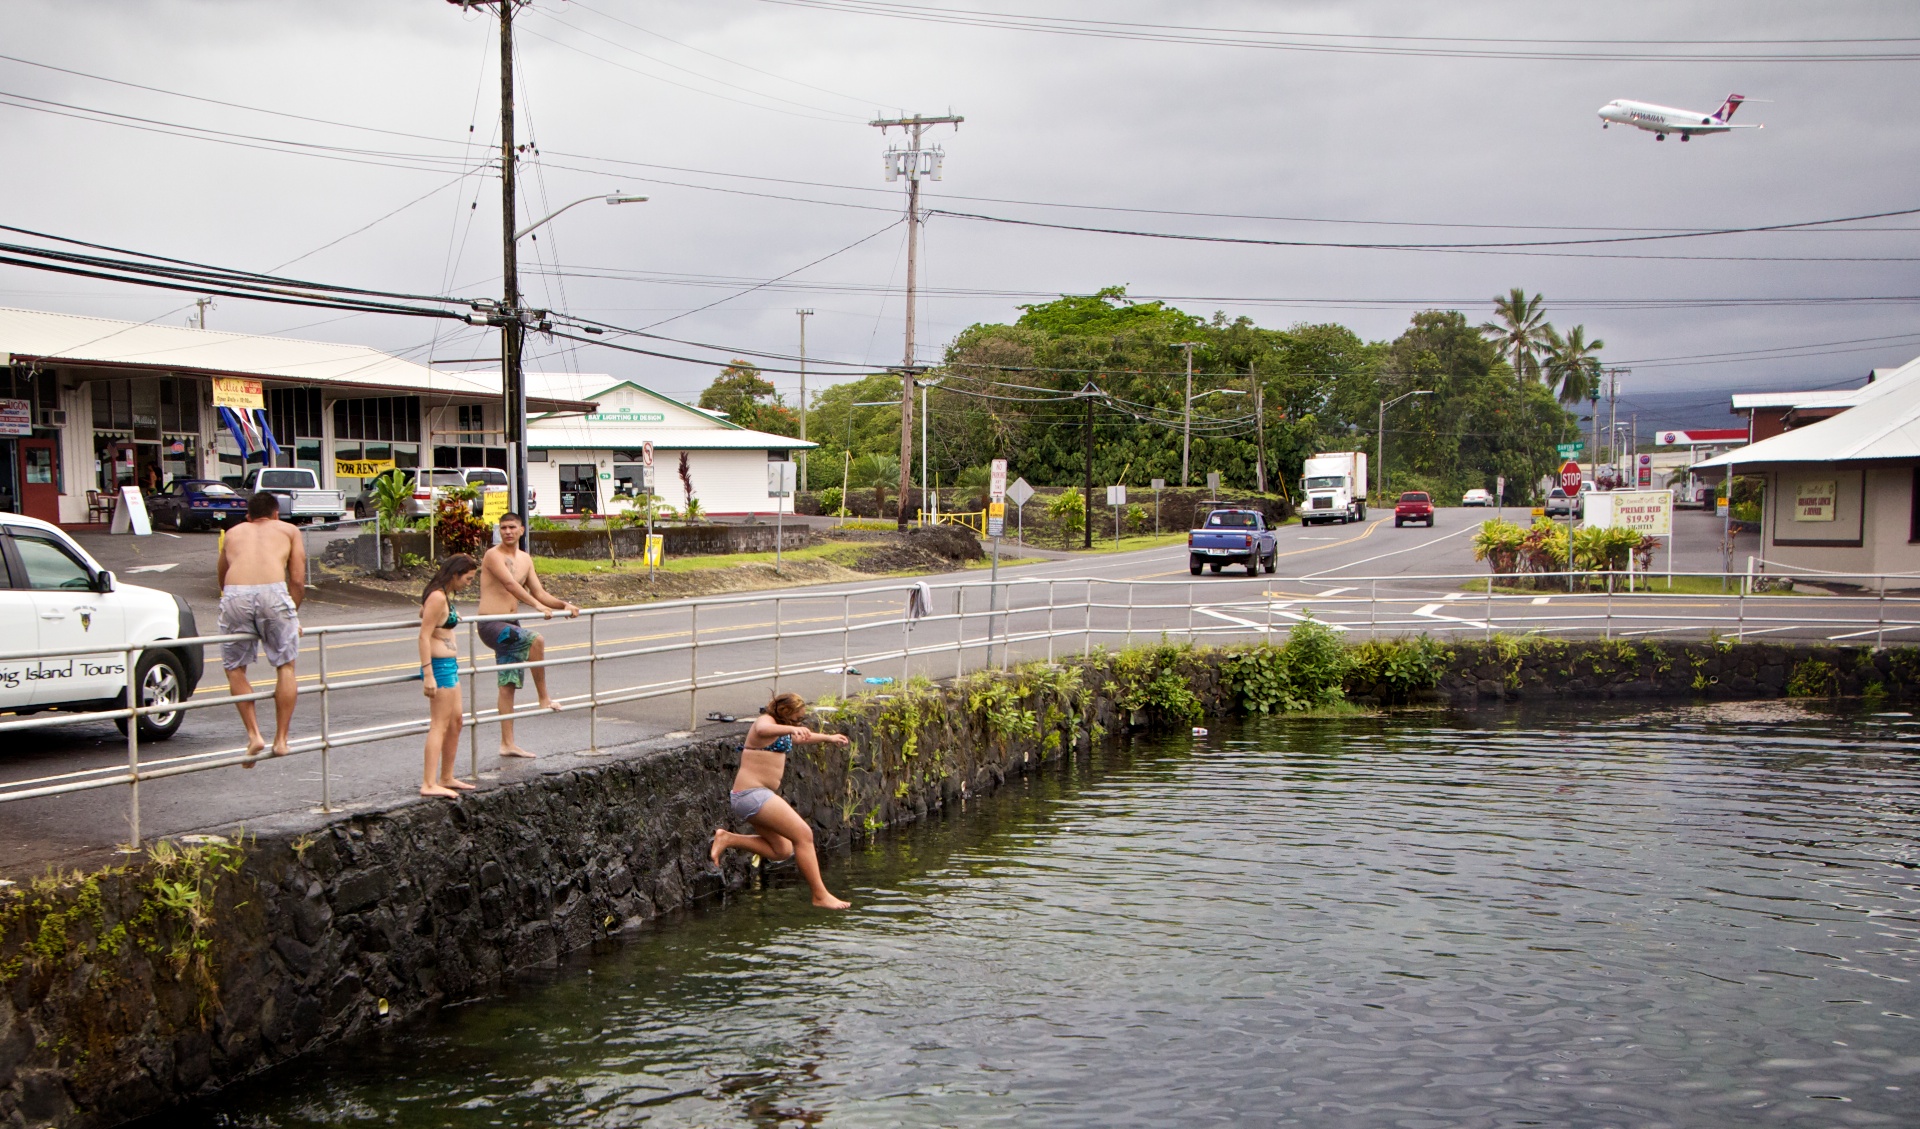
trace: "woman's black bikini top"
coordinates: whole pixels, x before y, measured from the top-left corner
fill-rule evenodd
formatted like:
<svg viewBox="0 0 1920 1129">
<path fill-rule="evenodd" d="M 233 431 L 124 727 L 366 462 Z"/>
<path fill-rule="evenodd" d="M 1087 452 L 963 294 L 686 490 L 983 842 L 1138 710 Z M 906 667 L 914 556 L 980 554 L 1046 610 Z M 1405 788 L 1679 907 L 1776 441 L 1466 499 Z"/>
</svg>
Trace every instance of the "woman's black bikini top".
<svg viewBox="0 0 1920 1129">
<path fill-rule="evenodd" d="M 793 745 L 791 734 L 781 734 L 767 747 L 752 747 L 742 744 L 741 751 L 771 751 L 786 754 L 791 753 Z"/>
</svg>

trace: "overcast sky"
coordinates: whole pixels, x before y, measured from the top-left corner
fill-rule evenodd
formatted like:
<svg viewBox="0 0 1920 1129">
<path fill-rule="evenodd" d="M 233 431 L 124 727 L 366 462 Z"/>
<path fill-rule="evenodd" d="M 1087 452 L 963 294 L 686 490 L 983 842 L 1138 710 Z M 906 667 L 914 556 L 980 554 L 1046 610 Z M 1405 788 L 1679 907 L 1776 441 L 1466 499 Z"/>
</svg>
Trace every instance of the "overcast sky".
<svg viewBox="0 0 1920 1129">
<path fill-rule="evenodd" d="M 541 149 L 523 165 L 523 223 L 583 194 L 618 189 L 651 195 L 649 204 L 577 207 L 521 247 L 529 298 L 590 318 L 726 347 L 791 353 L 805 306 L 811 355 L 873 366 L 901 359 L 905 251 L 901 185 L 884 182 L 876 114 L 957 112 L 966 124 L 933 132 L 948 157 L 928 207 L 1091 227 L 1324 242 L 1509 242 L 1802 221 L 1918 207 L 1917 63 L 1457 58 L 1431 51 L 1535 51 L 1633 54 L 1920 53 L 1920 42 L 1811 44 L 1813 40 L 1920 37 L 1920 5 L 1863 3 L 1355 4 L 1117 0 L 913 0 L 927 5 L 1216 29 L 1231 45 L 1154 42 L 946 24 L 766 0 L 538 0 L 517 18 L 522 132 Z M 434 0 L 10 2 L 0 77 L 5 125 L 4 223 L 256 271 L 368 286 L 465 297 L 499 293 L 499 185 L 483 167 L 498 126 L 495 20 Z M 1016 318 L 1018 303 L 1110 285 L 1274 326 L 1336 320 L 1375 340 L 1393 337 L 1419 307 L 1461 308 L 1477 323 L 1512 285 L 1545 294 L 1552 321 L 1605 339 L 1607 360 L 1631 367 L 1629 394 L 1837 384 L 1920 355 L 1920 215 L 1830 229 L 1494 254 L 1250 246 L 1053 230 L 936 216 L 925 227 L 920 359 L 931 360 L 967 324 Z M 426 361 L 487 356 L 496 348 L 482 330 L 221 299 L 212 327 L 373 344 Z M 0 267 L 0 304 L 182 323 L 187 298 Z M 1733 119 L 1767 126 L 1683 143 L 1598 123 L 1597 107 L 1623 97 L 1710 111 L 1732 90 L 1756 99 Z M 589 347 L 572 354 L 536 340 L 533 365 L 617 374 L 690 398 L 713 370 Z M 1245 46 L 1246 30 L 1430 39 L 1305 41 L 1420 54 L 1276 50 Z M 47 102 L 146 120 L 107 125 Z M 774 286 L 740 292 L 831 255 Z"/>
</svg>

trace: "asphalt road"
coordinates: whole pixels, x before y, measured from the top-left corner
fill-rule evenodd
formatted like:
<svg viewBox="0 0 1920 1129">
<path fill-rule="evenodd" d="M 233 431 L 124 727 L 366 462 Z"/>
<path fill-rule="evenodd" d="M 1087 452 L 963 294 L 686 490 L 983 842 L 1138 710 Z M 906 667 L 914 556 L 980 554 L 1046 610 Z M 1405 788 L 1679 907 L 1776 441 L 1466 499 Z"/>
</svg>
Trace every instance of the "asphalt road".
<svg viewBox="0 0 1920 1129">
<path fill-rule="evenodd" d="M 1721 631 L 1828 639 L 1860 630 L 1843 618 L 1873 617 L 1874 601 L 1854 597 L 1758 597 L 1741 601 L 1707 596 L 1645 598 L 1591 594 L 1503 597 L 1495 604 L 1436 574 L 1481 574 L 1469 541 L 1485 511 L 1441 510 L 1435 528 L 1394 528 L 1390 517 L 1356 525 L 1282 529 L 1276 576 L 1189 575 L 1184 546 L 1052 560 L 1005 569 L 1006 606 L 990 617 L 985 571 L 928 577 L 933 615 L 950 617 L 961 600 L 968 617 L 903 626 L 907 581 L 791 589 L 708 605 L 695 616 L 687 608 L 648 608 L 600 616 L 591 641 L 586 621 L 533 623 L 547 635 L 550 660 L 649 649 L 666 652 L 601 660 L 595 678 L 600 689 L 653 687 L 669 693 L 637 701 L 520 719 L 519 742 L 543 755 L 535 762 L 498 759 L 496 727 L 482 724 L 471 743 L 483 785 L 591 763 L 590 736 L 603 754 L 626 755 L 660 741 L 742 726 L 704 721 L 709 710 L 750 718 L 772 690 L 773 633 L 780 628 L 781 687 L 814 696 L 872 689 L 866 678 L 949 677 L 960 668 L 1049 655 L 1049 641 L 1021 636 L 1055 630 L 1054 653 L 1189 635 L 1216 642 L 1261 638 L 1310 615 L 1352 636 L 1422 632 L 1471 637 L 1497 631 L 1682 636 Z M 247 769 L 225 768 L 144 782 L 140 794 L 143 836 L 218 831 L 308 818 L 321 799 L 320 755 L 306 750 Z M 0 874 L 16 875 L 105 857 L 128 838 L 128 787 L 0 804 Z M 302 617 L 307 626 L 401 620 L 396 629 L 327 640 L 328 669 L 334 681 L 407 674 L 418 667 L 412 605 L 402 600 L 320 585 L 310 595 Z M 204 631 L 214 630 L 213 536 L 87 537 L 88 548 L 124 580 L 178 592 L 194 603 Z M 408 734 L 330 750 L 328 780 L 336 811 L 387 806 L 412 794 L 420 778 L 422 737 Z M 11 782 L 126 764 L 126 741 L 110 723 L 88 723 L 12 735 L 0 757 L 0 788 Z M 346 731 L 422 720 L 426 706 L 417 682 L 328 692 L 325 697 L 335 741 Z M 175 739 L 143 748 L 143 764 L 237 750 L 242 732 L 232 711 L 223 705 L 192 712 Z M 1720 569 L 1720 526 L 1708 516 L 1678 514 L 1675 564 L 1678 571 Z M 575 704 L 588 692 L 588 667 L 574 664 L 551 671 L 555 696 Z M 302 695 L 294 727 L 295 740 L 318 735 L 322 694 Z M 320 640 L 309 636 L 298 659 L 302 689 L 316 688 Z M 219 701 L 226 693 L 218 662 L 212 660 L 195 701 Z M 478 680 L 481 708 L 492 708 L 494 678 L 483 671 Z M 706 688 L 691 707 L 685 683 L 694 668 Z M 255 687 L 268 688 L 272 671 L 257 665 Z M 928 653 L 902 659 L 903 642 Z M 839 674 L 844 653 L 860 673 Z M 989 634 L 1017 642 L 989 648 Z"/>
</svg>

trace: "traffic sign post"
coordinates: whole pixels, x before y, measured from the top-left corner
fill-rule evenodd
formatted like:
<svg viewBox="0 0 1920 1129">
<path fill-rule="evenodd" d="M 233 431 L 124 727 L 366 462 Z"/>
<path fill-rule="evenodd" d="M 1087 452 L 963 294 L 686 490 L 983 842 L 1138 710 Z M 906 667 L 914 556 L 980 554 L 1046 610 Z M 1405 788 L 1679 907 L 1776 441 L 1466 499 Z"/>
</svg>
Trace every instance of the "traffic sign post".
<svg viewBox="0 0 1920 1129">
<path fill-rule="evenodd" d="M 1007 495 L 1016 505 L 1017 519 L 1017 543 L 1023 545 L 1024 522 L 1023 524 L 1024 505 L 1035 495 L 1035 489 L 1022 477 L 1016 479 L 1008 488 Z"/>
<path fill-rule="evenodd" d="M 1506 481 L 1504 475 L 1496 476 L 1496 517 L 1502 517 L 1504 504 L 1504 493 Z"/>
<path fill-rule="evenodd" d="M 991 647 L 994 630 L 994 613 L 997 609 L 998 598 L 997 575 L 1000 540 L 1003 534 L 1005 501 L 1007 490 L 1007 459 L 993 459 L 990 465 L 990 502 L 987 515 L 987 530 L 993 541 L 990 576 L 989 639 L 988 659 L 991 660 Z"/>
<path fill-rule="evenodd" d="M 1572 459 L 1584 451 L 1584 442 L 1576 441 L 1575 442 L 1558 444 L 1556 448 L 1559 457 L 1566 461 Z"/>
<path fill-rule="evenodd" d="M 1578 463 L 1569 459 L 1563 465 L 1560 472 L 1561 485 L 1568 498 L 1568 509 L 1567 516 L 1568 524 L 1567 557 L 1565 563 L 1568 580 L 1568 590 L 1573 592 L 1573 544 L 1574 504 L 1581 489 L 1582 479 L 1581 469 Z"/>
<path fill-rule="evenodd" d="M 1166 486 L 1165 479 L 1155 478 L 1151 480 L 1150 485 L 1155 497 L 1155 533 L 1157 537 L 1160 533 L 1160 497 Z"/>
<path fill-rule="evenodd" d="M 1121 509 L 1126 505 L 1126 488 L 1123 484 L 1108 486 L 1107 491 L 1107 503 L 1114 508 L 1116 550 L 1118 550 L 1121 536 Z"/>
<path fill-rule="evenodd" d="M 783 517 L 786 500 L 794 494 L 796 483 L 796 464 L 790 461 L 768 462 L 768 494 L 775 500 L 776 516 L 776 574 L 783 569 L 782 547 Z"/>
</svg>

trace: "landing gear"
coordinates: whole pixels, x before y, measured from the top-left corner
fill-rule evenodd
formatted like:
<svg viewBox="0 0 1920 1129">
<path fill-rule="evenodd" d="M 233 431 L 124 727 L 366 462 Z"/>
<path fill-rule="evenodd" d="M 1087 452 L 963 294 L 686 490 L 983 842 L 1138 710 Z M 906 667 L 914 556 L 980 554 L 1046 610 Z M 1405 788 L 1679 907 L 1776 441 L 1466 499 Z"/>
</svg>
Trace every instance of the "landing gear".
<svg viewBox="0 0 1920 1129">
<path fill-rule="evenodd" d="M 1664 141 L 1667 136 L 1663 133 L 1656 133 L 1656 141 Z"/>
<path fill-rule="evenodd" d="M 1691 134 L 1684 134 L 1680 136 L 1683 143 L 1690 141 Z"/>
</svg>

